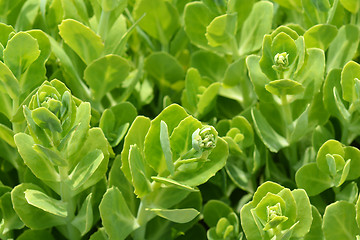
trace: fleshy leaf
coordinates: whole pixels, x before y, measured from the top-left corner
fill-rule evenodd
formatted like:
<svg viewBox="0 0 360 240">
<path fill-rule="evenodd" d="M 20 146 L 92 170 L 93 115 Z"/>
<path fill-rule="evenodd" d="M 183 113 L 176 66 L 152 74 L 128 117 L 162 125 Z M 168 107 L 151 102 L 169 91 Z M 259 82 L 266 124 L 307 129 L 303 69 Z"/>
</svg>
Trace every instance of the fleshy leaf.
<svg viewBox="0 0 360 240">
<path fill-rule="evenodd" d="M 116 87 L 122 84 L 122 83 L 126 78 L 128 76 L 130 67 L 126 59 L 116 55 L 107 55 L 103 57 L 98 59 L 97 59 L 89 64 L 84 73 L 84 78 L 87 83 L 93 91 L 93 96 L 96 101 L 100 101 L 104 95 L 112 90 Z"/>
<path fill-rule="evenodd" d="M 356 213 L 355 205 L 344 201 L 338 201 L 327 206 L 323 218 L 323 222 L 322 227 L 324 234 L 326 240 L 336 240 L 340 239 L 345 240 L 352 240 L 356 238 L 360 231 L 359 227 L 358 227 L 355 219 Z"/>
<path fill-rule="evenodd" d="M 144 197 L 144 195 L 145 195 L 151 191 L 151 187 L 149 179 L 146 177 L 145 166 L 145 165 L 142 154 L 136 144 L 130 146 L 129 155 L 129 160 L 130 168 L 132 176 L 132 180 L 135 194 L 140 198 Z"/>
<path fill-rule="evenodd" d="M 39 57 L 40 53 L 39 46 L 36 39 L 29 34 L 24 32 L 19 32 L 12 37 L 8 42 L 3 54 L 4 54 L 4 63 L 8 66 L 15 76 L 15 77 L 20 78 L 21 74 Z"/>
<path fill-rule="evenodd" d="M 196 209 L 190 208 L 186 209 L 148 209 L 148 211 L 154 212 L 159 216 L 173 222 L 180 223 L 186 223 L 194 219 L 199 213 Z"/>
<path fill-rule="evenodd" d="M 59 27 L 60 32 L 59 33 L 64 40 L 66 44 L 68 44 L 79 56 L 84 62 L 88 65 L 94 60 L 100 57 L 104 49 L 104 45 L 100 37 L 93 32 L 90 28 L 75 20 L 71 19 L 63 20 Z"/>
<path fill-rule="evenodd" d="M 62 217 L 67 217 L 67 205 L 66 203 L 52 198 L 42 192 L 37 190 L 28 189 L 24 192 L 25 194 L 25 198 L 29 204 L 52 214 Z"/>
<path fill-rule="evenodd" d="M 103 225 L 107 233 L 111 239 L 124 239 L 139 226 L 135 218 L 132 214 L 127 205 L 126 201 L 120 191 L 117 188 L 113 187 L 106 191 L 99 206 L 100 213 Z"/>
</svg>

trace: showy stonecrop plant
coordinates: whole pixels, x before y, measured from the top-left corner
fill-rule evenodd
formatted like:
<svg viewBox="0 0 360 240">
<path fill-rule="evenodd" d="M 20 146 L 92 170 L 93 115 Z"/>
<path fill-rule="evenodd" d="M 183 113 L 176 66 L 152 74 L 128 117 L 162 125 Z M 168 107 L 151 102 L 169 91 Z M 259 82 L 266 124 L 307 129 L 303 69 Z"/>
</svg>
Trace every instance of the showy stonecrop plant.
<svg viewBox="0 0 360 240">
<path fill-rule="evenodd" d="M 45 81 L 31 98 L 29 104 L 24 106 L 23 111 L 27 125 L 25 132 L 17 133 L 14 138 L 20 155 L 28 169 L 21 177 L 24 181 L 11 191 L 11 200 L 16 213 L 27 227 L 31 229 L 47 229 L 53 227 L 67 239 L 79 239 L 87 233 L 97 221 L 99 217 L 97 206 L 106 187 L 104 181 L 109 159 L 113 152 L 101 129 L 90 127 L 91 113 L 91 107 L 89 103 L 80 101 L 72 96 L 70 90 L 61 82 L 55 79 L 50 82 Z"/>
<path fill-rule="evenodd" d="M 286 239 L 303 239 L 310 230 L 312 223 L 312 211 L 309 199 L 305 191 L 300 189 L 291 190 L 273 182 L 266 182 L 259 186 L 254 195 L 252 201 L 251 201 L 243 206 L 240 213 L 242 227 L 248 240 L 257 239 L 285 240 Z"/>
<path fill-rule="evenodd" d="M 160 231 L 156 233 L 148 226 L 157 221 L 162 221 L 170 230 L 172 226 L 180 232 L 181 227 L 172 223 L 188 223 L 197 217 L 201 208 L 198 204 L 201 200 L 201 195 L 197 186 L 204 183 L 225 165 L 228 154 L 228 148 L 226 143 L 218 134 L 214 127 L 203 124 L 192 116 L 188 115 L 184 109 L 178 105 L 174 104 L 165 108 L 152 122 L 148 117 L 138 116 L 133 122 L 125 138 L 121 159 L 121 170 L 125 177 L 106 192 L 100 205 L 100 212 L 105 231 L 111 239 L 125 239 L 129 234 L 135 239 L 147 239 L 153 235 L 167 234 Z M 120 176 L 114 173 L 110 175 L 110 181 L 115 181 Z M 129 186 L 140 201 L 138 205 L 133 193 L 129 192 Z M 164 239 L 172 236 L 165 235 Z M 189 228 L 194 222 L 185 228 Z M 160 217 L 169 221 L 164 221 Z M 118 157 L 116 161 L 120 161 Z"/>
</svg>

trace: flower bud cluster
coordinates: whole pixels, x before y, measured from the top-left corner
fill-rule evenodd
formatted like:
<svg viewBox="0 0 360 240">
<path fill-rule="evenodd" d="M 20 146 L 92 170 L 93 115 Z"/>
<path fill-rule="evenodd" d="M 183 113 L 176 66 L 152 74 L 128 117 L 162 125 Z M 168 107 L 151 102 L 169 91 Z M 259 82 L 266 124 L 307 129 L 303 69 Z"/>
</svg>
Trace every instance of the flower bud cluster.
<svg viewBox="0 0 360 240">
<path fill-rule="evenodd" d="M 194 149 L 200 152 L 207 150 L 209 150 L 215 148 L 218 134 L 214 127 L 210 126 L 204 126 L 204 127 L 195 131 L 192 136 L 192 145 Z"/>
<path fill-rule="evenodd" d="M 284 53 L 277 53 L 274 58 L 274 61 L 275 65 L 273 65 L 273 68 L 278 71 L 283 71 L 287 69 L 289 64 L 288 58 L 289 54 L 286 52 L 282 52 Z"/>
</svg>

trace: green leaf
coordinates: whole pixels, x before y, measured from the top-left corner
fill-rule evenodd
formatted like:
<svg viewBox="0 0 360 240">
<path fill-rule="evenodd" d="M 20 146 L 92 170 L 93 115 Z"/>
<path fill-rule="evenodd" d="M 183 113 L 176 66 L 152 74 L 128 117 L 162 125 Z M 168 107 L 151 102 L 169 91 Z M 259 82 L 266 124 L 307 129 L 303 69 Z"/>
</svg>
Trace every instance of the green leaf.
<svg viewBox="0 0 360 240">
<path fill-rule="evenodd" d="M 264 35 L 270 32 L 272 24 L 273 12 L 273 3 L 265 1 L 261 1 L 254 4 L 250 14 L 243 24 L 241 31 L 241 36 L 239 44 L 240 48 L 239 49 L 239 54 L 244 55 L 255 51 L 261 48 L 262 41 Z"/>
<path fill-rule="evenodd" d="M 39 13 L 40 3 L 38 0 L 29 0 L 24 3 L 24 4 L 21 9 L 18 16 L 15 27 L 18 31 L 23 30 L 31 29 L 32 28 L 36 18 L 37 17 Z"/>
<path fill-rule="evenodd" d="M 76 114 L 76 118 L 74 124 L 75 127 L 76 125 L 76 131 L 74 131 L 71 135 L 67 148 L 67 155 L 68 159 L 70 159 L 74 160 L 74 157 L 78 155 L 80 149 L 83 145 L 86 139 L 90 124 L 91 114 L 91 108 L 90 103 L 84 102 L 82 102 L 77 109 Z"/>
<path fill-rule="evenodd" d="M 168 131 L 170 135 L 175 127 L 179 124 L 181 120 L 188 116 L 184 109 L 180 105 L 172 104 L 163 110 L 155 119 L 151 121 L 151 126 L 146 136 L 145 141 L 144 150 L 145 158 L 147 162 L 156 172 L 161 173 L 167 169 L 166 162 L 161 146 L 160 141 L 160 122 L 163 121 L 168 125 Z"/>
<path fill-rule="evenodd" d="M 90 28 L 75 20 L 71 19 L 67 19 L 62 21 L 59 27 L 60 32 L 59 33 L 67 45 L 69 45 L 79 56 L 84 62 L 88 65 L 94 60 L 101 57 L 104 47 L 104 45 L 100 37 L 93 32 Z"/>
<path fill-rule="evenodd" d="M 253 193 L 255 190 L 255 185 L 251 176 L 251 175 L 246 169 L 240 161 L 239 160 L 241 159 L 237 159 L 229 158 L 226 163 L 226 171 L 232 181 L 240 188 L 248 192 Z"/>
<path fill-rule="evenodd" d="M 271 47 L 273 39 L 272 35 L 265 35 L 263 39 L 262 46 L 262 54 L 261 58 L 257 56 L 256 55 L 257 60 L 255 60 L 255 55 L 251 55 L 247 57 L 246 61 L 250 72 L 255 70 L 258 66 L 256 65 L 259 65 L 259 71 L 263 73 L 271 80 L 278 80 L 278 74 L 276 70 L 272 67 L 274 64 L 274 57 L 276 57 L 272 54 L 272 50 Z M 253 70 L 250 71 L 250 56 L 252 61 L 254 61 L 253 66 Z M 284 31 L 288 31 L 288 28 L 285 28 Z M 279 30 L 283 30 L 278 28 L 276 29 Z M 276 30 L 272 33 L 274 34 Z"/>
<path fill-rule="evenodd" d="M 308 233 L 309 232 L 312 225 L 313 220 L 312 213 L 312 208 L 308 197 L 306 193 L 303 189 L 296 189 L 292 191 L 292 194 L 296 202 L 297 214 L 296 221 L 298 221 L 298 224 L 294 227 L 292 236 L 295 237 L 302 237 Z"/>
<path fill-rule="evenodd" d="M 211 82 L 221 82 L 223 78 L 228 65 L 225 58 L 216 54 L 215 53 L 201 50 L 199 50 L 192 54 L 191 59 L 191 66 L 197 69 L 200 73 L 202 77 L 206 76 L 206 77 L 210 78 Z"/>
<path fill-rule="evenodd" d="M 47 79 L 46 73 L 47 69 L 46 69 L 45 65 L 51 53 L 51 47 L 49 39 L 43 31 L 39 30 L 31 30 L 26 32 L 37 40 L 39 46 L 40 54 L 38 58 L 32 63 L 22 75 L 19 81 L 22 91 L 29 92 L 38 86 Z"/>
<path fill-rule="evenodd" d="M 35 144 L 33 147 L 34 150 L 39 153 L 44 155 L 48 159 L 55 165 L 60 166 L 67 166 L 68 163 L 67 162 L 63 157 L 59 151 L 50 149 L 51 148 L 47 148 L 39 144 Z"/>
<path fill-rule="evenodd" d="M 170 146 L 170 142 L 167 124 L 163 121 L 161 119 L 160 126 L 160 141 L 161 147 L 163 151 L 165 157 L 167 168 L 169 171 L 171 175 L 173 175 L 175 169 L 172 157 L 172 154 Z"/>
<path fill-rule="evenodd" d="M 159 216 L 173 222 L 180 223 L 186 223 L 192 220 L 197 216 L 198 216 L 200 212 L 199 213 L 196 209 L 190 208 L 186 209 L 147 209 L 147 210 L 155 213 Z"/>
<path fill-rule="evenodd" d="M 67 217 L 67 203 L 64 202 L 56 199 L 52 198 L 40 191 L 31 189 L 27 189 L 24 193 L 25 194 L 25 198 L 29 204 L 42 210 L 55 215 L 62 217 Z"/>
<path fill-rule="evenodd" d="M 245 234 L 247 239 L 249 240 L 253 240 L 266 239 L 264 235 L 264 231 L 261 231 L 256 222 L 253 215 L 251 210 L 255 207 L 254 206 L 253 202 L 249 202 L 242 207 L 240 211 L 241 225 Z"/>
<path fill-rule="evenodd" d="M 192 187 L 197 186 L 204 183 L 210 179 L 216 172 L 223 168 L 225 164 L 228 157 L 228 146 L 226 142 L 222 139 L 218 138 L 216 146 L 212 151 L 208 157 L 208 161 L 197 163 L 199 162 L 195 162 L 194 165 L 189 166 L 189 169 L 186 168 L 182 170 L 178 169 L 172 179 L 181 183 Z"/>
<path fill-rule="evenodd" d="M 301 4 L 301 0 L 275 0 L 273 1 L 279 4 L 279 5 L 289 9 L 295 9 L 293 10 L 301 11 L 302 7 Z"/>
<path fill-rule="evenodd" d="M 103 131 L 107 139 L 112 147 L 117 146 L 124 137 L 127 132 L 129 125 L 133 122 L 137 115 L 137 111 L 135 107 L 131 103 L 127 102 L 123 102 L 116 105 L 106 109 L 101 116 L 99 126 Z"/>
<path fill-rule="evenodd" d="M 335 140 L 329 140 L 323 144 L 319 150 L 317 155 L 316 162 L 318 167 L 323 173 L 330 174 L 329 168 L 327 160 L 327 154 L 331 154 L 332 155 L 336 154 L 342 156 L 340 157 L 344 157 L 345 152 L 341 143 Z M 337 170 L 339 169 L 337 168 L 336 168 Z"/>
<path fill-rule="evenodd" d="M 276 54 L 280 54 L 286 52 L 288 55 L 288 64 L 290 65 L 293 63 L 297 56 L 297 47 L 295 41 L 287 34 L 283 32 L 281 32 L 274 37 L 271 46 L 271 50 L 272 58 L 274 58 Z"/>
<path fill-rule="evenodd" d="M 98 168 L 102 162 L 104 158 L 104 155 L 101 150 L 97 149 L 96 149 L 86 154 L 82 159 L 75 167 L 69 176 L 72 188 L 75 190 L 77 189 L 87 181 L 94 173 Z"/>
<path fill-rule="evenodd" d="M 326 51 L 329 46 L 333 40 L 336 36 L 338 31 L 336 27 L 332 25 L 326 24 L 320 24 L 313 26 L 306 31 L 304 35 L 305 42 L 306 48 L 319 48 L 325 51 Z"/>
<path fill-rule="evenodd" d="M 236 31 L 237 29 L 237 16 L 236 12 L 231 14 L 225 14 L 217 17 L 213 19 L 206 29 L 206 33 L 205 35 L 207 39 L 210 46 L 215 47 L 227 44 L 234 44 Z"/>
<path fill-rule="evenodd" d="M 205 205 L 203 210 L 204 220 L 206 224 L 210 227 L 215 227 L 219 219 L 223 217 L 227 217 L 233 211 L 228 205 L 221 201 L 217 200 L 209 200 Z"/>
<path fill-rule="evenodd" d="M 324 239 L 322 228 L 321 229 L 322 223 L 322 218 L 319 212 L 316 207 L 312 206 L 312 222 L 310 230 L 305 236 L 304 240 L 313 240 Z"/>
<path fill-rule="evenodd" d="M 124 239 L 132 232 L 140 226 L 130 211 L 127 205 L 126 201 L 120 191 L 116 188 L 112 187 L 113 188 L 108 189 L 104 195 L 99 206 L 100 214 L 104 228 L 111 239 Z"/>
<path fill-rule="evenodd" d="M 6 126 L 2 124 L 0 124 L 0 138 L 3 140 L 12 147 L 16 147 L 14 140 L 14 132 Z"/>
<path fill-rule="evenodd" d="M 126 78 L 128 76 L 130 67 L 126 59 L 116 55 L 107 55 L 95 60 L 88 65 L 84 72 L 84 78 L 86 82 L 91 88 L 93 97 L 96 101 L 100 101 L 105 95 L 116 87 L 122 84 L 122 83 Z"/>
<path fill-rule="evenodd" d="M 356 182 L 351 182 L 348 184 L 342 189 L 338 192 L 337 191 L 335 200 L 340 201 L 338 200 L 343 200 L 352 203 L 356 203 L 358 196 L 359 190 L 357 185 Z"/>
<path fill-rule="evenodd" d="M 270 83 L 270 81 L 267 76 L 263 73 L 260 67 L 259 60 L 260 62 L 260 57 L 255 55 L 251 55 L 246 58 L 246 63 L 249 73 L 250 78 L 257 96 L 260 100 L 265 102 L 269 102 L 273 101 L 273 97 L 272 94 L 265 89 L 265 85 L 269 83 Z M 270 65 L 270 69 L 272 69 L 271 67 Z"/>
<path fill-rule="evenodd" d="M 44 158 L 40 155 L 33 149 L 34 141 L 32 137 L 24 133 L 19 133 L 14 136 L 15 144 L 17 145 L 20 156 L 22 157 L 26 165 L 30 168 L 34 175 L 43 180 L 50 181 L 59 181 L 60 177 L 58 173 L 55 169 L 51 162 Z"/>
<path fill-rule="evenodd" d="M 86 234 L 91 228 L 93 223 L 93 211 L 91 202 L 92 198 L 92 193 L 90 193 L 86 198 L 81 207 L 78 213 L 75 218 L 71 221 L 71 224 L 77 228 L 80 231 L 81 235 L 82 236 Z"/>
<path fill-rule="evenodd" d="M 350 166 L 351 160 L 349 160 L 351 159 L 347 160 L 343 168 L 341 173 L 340 178 L 335 178 L 335 183 L 336 187 L 338 187 L 342 185 L 345 181 L 347 178 L 350 168 L 351 164 Z"/>
<path fill-rule="evenodd" d="M 109 238 L 107 234 L 106 233 L 105 229 L 102 227 L 103 228 L 99 228 L 98 231 L 91 235 L 90 239 L 88 240 L 109 240 Z"/>
<path fill-rule="evenodd" d="M 321 11 L 319 11 L 318 7 L 319 5 L 317 4 L 321 1 L 306 0 L 302 0 L 303 9 L 305 17 L 306 22 L 311 26 L 321 23 L 325 23 L 327 20 L 327 12 Z"/>
<path fill-rule="evenodd" d="M 296 95 L 304 91 L 304 88 L 301 83 L 288 79 L 280 79 L 282 80 L 278 80 L 272 81 L 266 85 L 265 86 L 266 90 L 273 94 L 280 96 L 289 95 Z"/>
<path fill-rule="evenodd" d="M 150 127 L 151 122 L 150 119 L 143 116 L 137 116 L 133 122 L 126 136 L 125 137 L 123 149 L 121 153 L 121 159 L 122 163 L 121 168 L 125 176 L 128 180 L 128 181 L 132 182 L 132 175 L 131 173 L 129 159 L 130 147 L 135 144 L 139 148 L 140 152 L 144 152 L 144 147 L 145 137 Z"/>
<path fill-rule="evenodd" d="M 31 111 L 31 115 L 34 121 L 39 127 L 44 129 L 48 129 L 52 132 L 62 132 L 62 128 L 60 120 L 58 119 L 56 115 L 46 108 L 44 107 L 40 107 Z"/>
<path fill-rule="evenodd" d="M 347 180 L 353 180 L 358 178 L 359 176 L 360 178 L 360 151 L 358 148 L 350 146 L 347 146 L 345 147 L 344 148 L 345 153 L 344 158 L 346 160 L 351 159 L 350 165 L 350 169 L 347 178 Z"/>
<path fill-rule="evenodd" d="M 307 131 L 304 131 L 304 129 L 308 129 L 308 125 L 309 125 L 308 121 L 309 117 L 309 107 L 307 107 L 303 113 L 294 121 L 294 128 L 291 134 L 289 142 L 291 143 L 295 143 L 305 135 L 307 134 Z"/>
<path fill-rule="evenodd" d="M 343 99 L 351 103 L 357 100 L 359 96 L 357 96 L 355 84 L 355 78 L 359 79 L 360 77 L 360 73 L 359 75 L 360 69 L 360 65 L 357 63 L 353 61 L 349 61 L 344 67 L 341 73 L 341 79 L 342 93 Z"/>
<path fill-rule="evenodd" d="M 0 61 L 0 89 L 3 93 L 7 93 L 12 99 L 16 99 L 19 97 L 20 93 L 19 84 L 17 80 L 13 74 L 10 70 L 5 64 Z"/>
<path fill-rule="evenodd" d="M 332 68 L 341 68 L 349 61 L 353 58 L 356 52 L 359 41 L 359 30 L 357 26 L 348 24 L 350 25 L 343 25 L 339 30 L 337 35 L 330 45 L 329 47 L 327 59 L 327 63 L 326 67 L 328 73 Z"/>
<path fill-rule="evenodd" d="M 14 28 L 10 25 L 8 25 L 4 23 L 0 23 L 0 42 L 3 46 L 7 46 L 6 45 L 9 39 L 9 35 L 14 32 L 15 32 Z"/>
<path fill-rule="evenodd" d="M 197 129 L 202 127 L 202 124 L 198 120 L 191 116 L 188 116 L 182 120 L 174 129 L 170 137 L 170 144 L 172 151 L 173 155 L 173 159 L 178 159 L 186 154 L 192 147 L 192 135 Z"/>
<path fill-rule="evenodd" d="M 120 4 L 122 5 L 126 5 L 127 1 L 128 0 L 102 0 L 101 2 L 101 6 L 103 10 L 108 12 L 113 10 L 119 6 Z"/>
<path fill-rule="evenodd" d="M 324 83 L 323 90 L 323 96 L 324 104 L 327 110 L 332 115 L 344 121 L 345 121 L 344 117 L 340 111 L 337 100 L 335 98 L 334 91 L 338 92 L 341 91 L 340 78 L 341 80 L 341 69 L 332 69 L 328 74 Z"/>
<path fill-rule="evenodd" d="M 227 12 L 232 13 L 237 13 L 237 28 L 240 29 L 244 26 L 242 25 L 249 15 L 253 6 L 255 2 L 254 0 L 243 1 L 239 0 L 229 0 L 227 4 Z"/>
<path fill-rule="evenodd" d="M 182 184 L 178 182 L 168 178 L 152 176 L 151 179 L 159 183 L 161 183 L 167 186 L 171 187 L 175 187 L 180 189 L 185 190 L 192 192 L 198 192 L 199 190 L 186 185 Z"/>
<path fill-rule="evenodd" d="M 329 175 L 326 174 L 319 170 L 316 163 L 311 163 L 301 167 L 296 173 L 295 178 L 298 188 L 302 188 L 306 190 L 307 194 L 310 196 L 314 196 L 333 186 L 332 180 Z"/>
<path fill-rule="evenodd" d="M 11 201 L 11 194 L 10 192 L 6 192 L 1 196 L 0 201 L 0 207 L 2 215 L 2 222 L 0 223 L 0 227 L 2 230 L 2 234 L 5 234 L 15 229 L 22 229 L 24 226 L 24 224 L 14 210 L 13 205 Z"/>
<path fill-rule="evenodd" d="M 35 229 L 41 229 L 50 228 L 54 226 L 65 224 L 65 218 L 58 215 L 55 215 L 49 212 L 45 211 L 41 209 L 28 203 L 27 199 L 25 197 L 25 191 L 33 190 L 37 192 L 42 190 L 37 186 L 33 184 L 27 183 L 22 183 L 14 188 L 11 193 L 11 198 L 15 211 L 27 227 Z M 60 214 L 63 214 L 62 207 L 60 207 Z"/>
<path fill-rule="evenodd" d="M 13 73 L 18 80 L 23 72 L 39 57 L 40 53 L 39 46 L 37 40 L 27 33 L 23 32 L 19 32 L 12 37 L 8 42 L 6 47 L 3 53 L 4 62 L 9 68 Z"/>
<path fill-rule="evenodd" d="M 336 170 L 336 164 L 334 156 L 330 154 L 326 154 L 327 166 L 328 164 L 329 171 L 331 176 L 335 176 L 337 171 L 336 172 L 337 168 Z"/>
<path fill-rule="evenodd" d="M 198 1 L 192 2 L 186 4 L 184 11 L 184 29 L 191 42 L 196 45 L 200 47 L 206 48 L 208 45 L 208 41 L 206 37 L 206 31 L 207 27 L 216 16 L 203 2 Z"/>
<path fill-rule="evenodd" d="M 251 112 L 253 121 L 254 121 L 255 129 L 257 133 L 266 146 L 268 147 L 270 151 L 274 152 L 278 152 L 279 150 L 288 146 L 289 144 L 285 138 L 277 133 L 271 126 L 264 117 L 261 113 L 260 111 L 255 108 L 253 108 Z"/>
<path fill-rule="evenodd" d="M 214 107 L 216 102 L 216 98 L 218 94 L 219 89 L 221 85 L 220 83 L 216 82 L 217 83 L 213 83 L 208 87 L 205 90 L 200 96 L 197 104 L 197 108 L 198 118 L 201 118 L 211 111 Z"/>
<path fill-rule="evenodd" d="M 39 230 L 27 229 L 16 239 L 19 240 L 35 240 L 40 239 L 55 240 L 55 239 L 52 235 L 48 230 L 49 229 Z"/>
<path fill-rule="evenodd" d="M 132 176 L 132 181 L 134 188 L 134 193 L 139 197 L 137 198 L 142 198 L 151 191 L 151 185 L 149 180 L 146 175 L 145 165 L 144 160 L 142 154 L 136 144 L 130 146 L 129 155 L 129 160 L 130 168 Z"/>
<path fill-rule="evenodd" d="M 74 65 L 70 57 L 65 51 L 62 47 L 63 46 L 59 43 L 53 38 L 49 36 L 48 37 L 50 41 L 52 51 L 56 57 L 60 60 L 62 68 L 62 71 L 68 76 L 71 81 L 67 81 L 67 77 L 66 79 L 64 79 L 67 85 L 71 88 L 73 93 L 85 100 L 90 100 L 90 96 L 87 88 L 83 82 L 82 78 L 78 72 L 77 68 Z"/>
<path fill-rule="evenodd" d="M 182 104 L 186 109 L 192 113 L 195 113 L 198 100 L 199 86 L 200 88 L 202 79 L 198 70 L 194 68 L 190 67 L 187 72 L 185 80 L 185 88 L 183 92 L 182 99 Z"/>
<path fill-rule="evenodd" d="M 145 12 L 146 14 L 145 16 L 139 24 L 139 26 L 143 29 L 152 37 L 159 40 L 163 44 L 167 44 L 179 26 L 179 15 L 176 9 L 169 1 L 163 0 L 156 0 L 150 1 L 144 0 L 140 0 L 136 2 L 133 10 L 134 18 L 139 19 Z"/>
<path fill-rule="evenodd" d="M 159 83 L 161 87 L 166 86 L 164 87 L 169 87 L 173 83 L 180 80 L 183 80 L 184 76 L 184 71 L 182 67 L 176 58 L 169 54 L 165 52 L 155 52 L 146 58 L 144 67 L 148 74 L 155 78 Z"/>
<path fill-rule="evenodd" d="M 325 239 L 328 240 L 342 239 L 343 240 L 352 240 L 360 233 L 360 229 L 358 227 L 355 219 L 356 213 L 355 205 L 344 201 L 338 201 L 327 206 L 323 217 L 323 221 L 322 228 L 324 232 Z"/>
<path fill-rule="evenodd" d="M 353 14 L 355 14 L 359 11 L 360 3 L 358 0 L 340 0 L 340 2 L 345 9 Z"/>
</svg>

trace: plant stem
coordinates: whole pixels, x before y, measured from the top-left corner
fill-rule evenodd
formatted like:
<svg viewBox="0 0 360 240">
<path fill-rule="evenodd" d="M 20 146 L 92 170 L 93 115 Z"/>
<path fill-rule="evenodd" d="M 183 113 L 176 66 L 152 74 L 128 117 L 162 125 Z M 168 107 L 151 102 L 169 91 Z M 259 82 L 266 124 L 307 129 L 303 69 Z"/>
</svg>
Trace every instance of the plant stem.
<svg viewBox="0 0 360 240">
<path fill-rule="evenodd" d="M 289 141 L 290 129 L 292 122 L 292 115 L 290 106 L 287 99 L 287 95 L 282 95 L 281 97 L 281 101 L 282 107 L 284 118 L 286 125 L 286 136 Z"/>
<path fill-rule="evenodd" d="M 71 223 L 75 216 L 75 204 L 71 195 L 71 189 L 69 184 L 68 183 L 68 171 L 67 167 L 59 167 L 60 177 L 61 180 L 60 185 L 60 190 L 61 198 L 63 202 L 67 203 L 67 210 L 66 225 L 68 236 L 70 240 L 76 240 L 80 239 L 79 233 Z"/>
<path fill-rule="evenodd" d="M 140 203 L 137 216 L 137 220 L 140 227 L 134 231 L 133 235 L 133 239 L 136 240 L 141 240 L 145 239 L 146 228 L 147 218 L 147 214 L 145 205 L 145 200 L 142 200 Z"/>
</svg>

